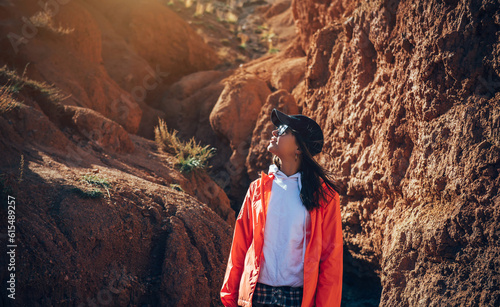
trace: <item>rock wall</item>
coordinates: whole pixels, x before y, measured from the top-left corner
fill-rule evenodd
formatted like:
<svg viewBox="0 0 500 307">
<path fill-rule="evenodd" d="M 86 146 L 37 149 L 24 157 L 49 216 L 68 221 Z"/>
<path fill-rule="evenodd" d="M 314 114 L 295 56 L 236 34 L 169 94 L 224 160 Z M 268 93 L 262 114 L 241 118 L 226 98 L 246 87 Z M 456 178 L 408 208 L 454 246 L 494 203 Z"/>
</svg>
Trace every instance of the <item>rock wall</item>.
<svg viewBox="0 0 500 307">
<path fill-rule="evenodd" d="M 247 180 L 255 179 L 260 170 L 266 171 L 272 156 L 264 149 L 272 128 L 267 117 L 272 104 L 293 114 L 296 110 L 318 121 L 325 131 L 325 147 L 317 160 L 334 172 L 344 187 L 341 199 L 345 249 L 343 304 L 347 306 L 492 305 L 499 304 L 500 250 L 497 246 L 500 200 L 498 196 L 500 152 L 499 86 L 500 82 L 499 41 L 500 13 L 497 1 L 384 1 L 380 2 L 292 1 L 292 8 L 298 35 L 293 44 L 278 55 L 264 57 L 241 66 L 229 79 L 237 83 L 223 91 L 236 95 L 242 87 L 235 80 L 263 80 L 272 92 L 249 112 L 245 110 L 246 121 L 232 121 L 221 130 L 222 120 L 216 122 L 219 103 L 238 111 L 240 99 L 224 100 L 223 94 L 210 115 L 212 128 L 225 138 L 232 140 L 237 132 L 239 143 L 230 143 L 233 160 L 229 160 L 230 170 Z M 290 64 L 305 61 L 302 72 L 292 77 Z M 233 195 L 233 208 L 237 211 L 241 197 L 236 191 Z M 231 187 L 240 192 L 245 189 L 236 181 Z M 290 82 L 278 81 L 286 77 Z"/>
<path fill-rule="evenodd" d="M 219 290 L 223 280 L 235 217 L 235 213 L 229 206 L 229 200 L 221 188 L 204 172 L 183 174 L 173 167 L 175 157 L 159 152 L 155 142 L 126 132 L 122 126 L 91 109 L 61 104 L 55 88 L 34 81 L 1 67 L 0 72 L 0 190 L 0 218 L 14 227 L 15 261 L 10 263 L 10 257 L 0 257 L 0 280 L 6 285 L 11 273 L 15 274 L 15 301 L 7 297 L 11 292 L 5 287 L 0 288 L 0 306 L 103 306 L 156 305 L 171 306 L 220 306 Z M 14 264 L 15 271 L 7 270 L 7 263 Z M 0 237 L 8 239 L 6 226 Z M 7 206 L 14 200 L 14 208 Z"/>
<path fill-rule="evenodd" d="M 325 131 L 326 139 L 324 151 L 319 158 L 328 168 L 335 171 L 346 187 L 342 200 L 344 238 L 350 263 L 346 263 L 346 273 L 361 276 L 371 269 L 380 276 L 382 288 L 380 306 L 440 306 L 450 304 L 464 306 L 491 306 L 500 304 L 500 250 L 497 243 L 499 234 L 500 200 L 498 196 L 500 156 L 500 92 L 500 62 L 497 57 L 500 50 L 500 10 L 497 1 L 399 1 L 361 2 L 354 8 L 335 13 L 342 6 L 336 1 L 294 1 L 294 15 L 301 34 L 301 44 L 307 54 L 306 96 L 303 114 L 317 118 Z"/>
<path fill-rule="evenodd" d="M 30 0 L 15 1 L 7 0 L 2 5 L 0 28 L 0 64 L 36 80 L 54 84 L 67 95 L 64 103 L 92 109 L 123 126 L 126 131 L 153 139 L 153 127 L 164 113 L 152 107 L 170 85 L 185 75 L 201 70 L 213 69 L 220 61 L 216 54 L 191 27 L 164 4 L 156 0 L 128 1 L 50 1 L 46 2 Z"/>
<path fill-rule="evenodd" d="M 341 203 L 345 247 L 343 306 L 495 306 L 500 304 L 500 250 L 497 243 L 499 238 L 500 199 L 498 195 L 500 160 L 500 13 L 498 1 L 436 1 L 321 1 L 292 1 L 290 8 L 297 28 L 297 38 L 279 54 L 267 55 L 227 72 L 209 71 L 188 75 L 168 88 L 152 116 L 165 113 L 170 127 L 178 128 L 185 139 L 194 136 L 218 148 L 212 175 L 226 192 L 234 211 L 238 210 L 249 182 L 268 167 L 271 156 L 266 149 L 271 130 L 269 114 L 273 106 L 291 114 L 301 113 L 316 119 L 325 131 L 325 146 L 317 160 L 332 171 L 342 184 Z M 209 210 L 193 200 L 184 201 L 184 209 L 154 200 L 143 210 L 150 223 L 136 217 L 143 212 L 133 211 L 130 223 L 141 220 L 140 233 L 147 241 L 133 246 L 149 250 L 151 258 L 142 255 L 134 265 L 134 273 L 123 269 L 132 260 L 123 258 L 113 273 L 123 281 L 127 303 L 158 303 L 184 305 L 195 300 L 203 305 L 217 305 L 221 274 L 228 257 L 231 228 L 222 230 L 211 224 L 212 215 L 178 214 L 183 210 Z M 96 258 L 114 255 L 124 241 L 105 246 L 102 238 L 110 235 L 101 224 L 79 223 L 73 207 L 66 205 L 76 197 L 63 188 L 55 205 L 41 205 L 42 224 L 55 231 L 53 236 L 73 258 L 67 258 L 67 268 L 88 261 L 77 256 L 75 250 L 82 250 Z M 24 121 L 16 122 L 14 129 L 7 119 L 1 121 L 2 131 L 1 149 L 12 154 L 20 150 L 23 139 L 49 141 L 55 147 L 64 147 L 72 139 L 34 109 L 21 108 L 13 111 L 20 118 L 39 121 L 55 135 L 53 139 L 34 130 L 34 136 L 24 130 L 34 127 Z M 117 62 L 108 61 L 106 68 L 96 68 L 106 81 L 96 85 L 111 84 L 105 89 L 133 88 L 135 80 L 121 80 Z M 82 293 L 66 288 L 54 294 L 60 300 L 69 295 L 81 301 L 117 277 L 103 276 L 99 282 L 88 284 Z M 193 188 L 186 191 L 209 203 L 225 203 L 218 212 L 228 223 L 232 223 L 226 197 Z M 95 40 L 93 49 L 71 46 L 85 53 L 86 59 L 95 65 L 100 61 L 98 49 L 116 50 Z M 156 182 L 180 182 L 187 188 L 186 179 L 176 180 L 166 175 L 163 169 L 149 168 L 147 179 Z M 26 237 L 25 245 L 50 250 L 40 258 L 45 264 L 57 250 L 44 241 Z M 121 20 L 109 20 L 103 12 L 87 29 L 111 25 L 105 35 L 118 35 L 114 28 Z M 96 233 L 90 244 L 81 238 L 63 241 L 74 232 L 66 226 L 71 222 L 85 228 L 82 233 Z M 54 39 L 48 31 L 31 41 L 42 50 L 51 50 L 43 44 L 61 45 L 65 37 Z M 128 138 L 121 139 L 127 151 L 134 150 L 135 158 L 151 145 L 130 136 L 134 147 L 127 146 Z M 112 1 L 103 6 L 91 1 L 74 5 L 109 13 L 117 3 Z M 138 202 L 150 195 L 139 190 L 122 194 Z M 18 29 L 21 19 L 3 23 L 4 29 Z M 269 16 L 289 6 L 285 4 L 269 6 Z M 71 93 L 84 93 L 79 82 L 69 84 Z M 24 64 L 32 55 L 26 49 L 16 63 Z M 96 276 L 89 275 L 74 283 L 76 289 Z M 132 31 L 129 37 L 140 47 L 141 34 Z M 54 66 L 68 64 L 68 58 L 60 64 L 56 55 L 48 55 Z M 134 13 L 139 18 L 152 15 L 123 9 L 123 16 Z M 108 123 L 91 112 L 81 114 L 101 123 Z M 31 174 L 32 185 L 49 168 Z M 60 276 L 53 281 L 60 286 L 67 276 L 56 270 Z M 117 216 L 126 213 L 112 207 L 104 209 Z M 37 66 L 39 74 L 51 75 L 52 70 Z M 134 65 L 151 62 L 133 56 Z M 91 204 L 83 208 L 88 216 L 94 214 Z M 26 263 L 36 258 L 36 254 L 27 253 Z M 131 51 L 117 43 L 124 56 Z M 81 130 L 85 129 L 86 121 L 76 120 Z M 36 13 L 30 6 L 24 6 L 26 14 Z M 3 39 L 0 44 L 11 49 L 10 42 Z M 194 182 L 208 182 L 208 178 L 193 178 Z M 99 158 L 107 163 L 113 161 L 104 155 Z M 41 282 L 40 293 L 50 286 Z M 29 299 L 41 300 L 34 291 Z M 54 268 L 48 264 L 42 268 L 48 272 Z M 201 289 L 211 295 L 197 296 Z M 30 160 L 37 160 L 37 153 L 31 153 Z M 163 223 L 156 224 L 157 216 L 157 210 Z M 130 165 L 137 163 L 121 155 Z M 116 135 L 124 135 L 120 129 L 114 129 Z M 160 277 L 151 272 L 167 272 Z M 137 284 L 134 275 L 144 282 Z M 127 235 L 122 228 L 117 234 Z M 173 251 L 165 246 L 178 246 Z M 34 276 L 35 283 L 43 276 Z"/>
</svg>

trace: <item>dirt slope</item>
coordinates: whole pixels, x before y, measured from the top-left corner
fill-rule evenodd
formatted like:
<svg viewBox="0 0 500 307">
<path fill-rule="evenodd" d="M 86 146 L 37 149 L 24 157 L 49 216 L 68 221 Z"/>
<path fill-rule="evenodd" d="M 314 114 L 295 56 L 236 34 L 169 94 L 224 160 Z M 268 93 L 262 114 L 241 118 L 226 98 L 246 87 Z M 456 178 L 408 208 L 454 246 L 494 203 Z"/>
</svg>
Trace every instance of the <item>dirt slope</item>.
<svg viewBox="0 0 500 307">
<path fill-rule="evenodd" d="M 229 206 L 229 200 L 222 189 L 204 172 L 181 174 L 174 165 L 176 161 L 173 156 L 159 153 L 155 142 L 126 132 L 123 127 L 90 109 L 64 105 L 58 101 L 53 88 L 3 71 L 0 80 L 2 87 L 0 95 L 0 145 L 1 159 L 0 191 L 1 197 L 0 218 L 7 222 L 9 214 L 14 217 L 16 252 L 15 262 L 16 301 L 9 300 L 5 286 L 0 291 L 2 306 L 24 305 L 59 306 L 99 303 L 118 306 L 137 305 L 187 305 L 194 303 L 206 306 L 220 306 L 219 291 L 231 242 L 235 213 Z M 7 270 L 8 257 L 1 257 L 0 279 L 6 283 L 11 272 Z M 15 198 L 14 216 L 8 206 L 8 196 Z M 1 240 L 7 239 L 6 228 Z"/>
</svg>

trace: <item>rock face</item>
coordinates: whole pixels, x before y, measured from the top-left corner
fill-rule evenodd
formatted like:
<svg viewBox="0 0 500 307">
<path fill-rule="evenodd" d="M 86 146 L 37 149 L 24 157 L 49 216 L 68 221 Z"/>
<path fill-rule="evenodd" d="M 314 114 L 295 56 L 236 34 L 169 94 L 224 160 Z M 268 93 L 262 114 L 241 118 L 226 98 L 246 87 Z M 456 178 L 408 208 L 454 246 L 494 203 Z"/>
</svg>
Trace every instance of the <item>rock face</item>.
<svg viewBox="0 0 500 307">
<path fill-rule="evenodd" d="M 292 8 L 293 17 L 299 34 L 299 46 L 305 51 L 309 50 L 312 36 L 318 30 L 335 21 L 341 20 L 351 15 L 353 11 L 361 1 L 357 0 L 335 0 L 331 1 L 293 1 Z"/>
<path fill-rule="evenodd" d="M 496 1 L 384 1 L 380 3 L 363 3 L 353 9 L 349 6 L 339 11 L 341 1 L 294 1 L 294 13 L 301 35 L 301 45 L 307 54 L 307 96 L 303 113 L 319 120 L 327 136 L 324 151 L 319 158 L 328 168 L 335 171 L 347 188 L 342 198 L 342 209 L 345 244 L 348 252 L 345 277 L 366 275 L 370 269 L 380 276 L 382 289 L 380 306 L 500 305 L 500 249 L 496 243 L 499 235 L 500 200 L 498 196 L 500 155 L 499 61 L 500 39 L 500 10 Z M 354 301 L 354 297 L 344 296 L 346 300 Z"/>
<path fill-rule="evenodd" d="M 207 174 L 195 173 L 186 176 L 170 166 L 171 156 L 159 154 L 154 142 L 126 132 L 122 126 L 91 109 L 64 105 L 59 102 L 53 88 L 2 70 L 0 74 L 0 142 L 0 197 L 3 201 L 0 210 L 0 218 L 8 220 L 7 197 L 15 197 L 15 242 L 20 248 L 16 249 L 16 303 L 23 306 L 42 305 L 107 305 L 114 306 L 147 305 L 178 306 L 182 305 L 221 306 L 219 295 L 230 247 L 235 215 L 224 192 Z M 0 280 L 8 281 L 7 257 L 0 257 Z M 11 306 L 5 288 L 1 291 L 3 305 Z"/>
<path fill-rule="evenodd" d="M 211 127 L 229 141 L 252 140 L 235 153 L 238 143 L 230 142 L 231 158 L 228 162 L 239 178 L 255 179 L 259 171 L 267 169 L 271 157 L 266 149 L 271 126 L 267 117 L 272 106 L 307 115 L 318 121 L 325 132 L 325 147 L 317 160 L 333 172 L 344 186 L 341 199 L 345 249 L 343 306 L 496 305 L 500 304 L 500 250 L 497 243 L 499 235 L 500 200 L 498 196 L 500 155 L 500 110 L 499 9 L 495 1 L 405 1 L 385 1 L 373 3 L 344 1 L 312 1 L 293 1 L 292 10 L 299 35 L 293 44 L 277 55 L 263 57 L 243 65 L 231 76 L 210 116 Z M 271 92 L 256 103 L 243 99 L 251 90 L 241 94 L 239 80 L 256 80 L 264 81 Z M 243 187 L 235 188 L 232 201 L 236 212 L 241 204 Z M 245 114 L 252 121 L 241 121 L 241 114 Z M 240 161 L 246 161 L 243 170 Z"/>
<path fill-rule="evenodd" d="M 183 76 L 201 70 L 213 69 L 220 61 L 216 54 L 191 27 L 164 4 L 156 0 L 134 1 L 53 1 L 44 6 L 42 2 L 25 0 L 13 2 L 7 0 L 2 6 L 0 29 L 0 65 L 7 64 L 9 68 L 16 69 L 20 74 L 25 70 L 29 78 L 54 84 L 69 96 L 64 103 L 92 109 L 123 126 L 126 131 L 153 138 L 153 128 L 158 118 L 165 115 L 159 110 L 151 107 L 169 86 Z"/>
<path fill-rule="evenodd" d="M 233 220 L 227 201 L 237 213 L 249 182 L 269 167 L 271 156 L 266 150 L 272 127 L 269 117 L 273 107 L 290 114 L 302 113 L 315 119 L 323 128 L 325 139 L 323 151 L 316 158 L 342 182 L 341 205 L 345 247 L 343 306 L 500 306 L 500 199 L 498 195 L 500 160 L 500 9 L 496 1 L 324 1 L 292 1 L 291 7 L 298 37 L 278 54 L 263 56 L 232 71 L 205 71 L 186 76 L 168 88 L 149 115 L 165 114 L 169 127 L 177 129 L 184 138 L 195 137 L 218 148 L 211 175 L 228 195 L 226 199 L 219 189 L 204 189 L 209 177 L 187 178 L 161 164 L 152 143 L 129 134 L 135 155 L 131 156 L 113 148 L 130 148 L 126 137 L 105 150 L 66 130 L 85 129 L 87 122 L 60 114 L 42 101 L 28 102 L 0 117 L 0 149 L 7 154 L 1 168 L 8 170 L 2 191 L 18 178 L 13 175 L 20 166 L 19 152 L 26 153 L 26 185 L 35 192 L 22 202 L 33 205 L 34 211 L 20 208 L 20 242 L 37 250 L 26 252 L 19 261 L 27 266 L 21 278 L 27 302 L 36 301 L 43 305 L 63 304 L 67 298 L 80 303 L 110 293 L 115 305 L 130 305 L 221 305 L 218 296 L 229 251 Z M 108 23 L 107 36 L 127 37 L 139 51 L 132 59 L 132 72 L 139 72 L 144 62 L 151 67 L 157 58 L 141 42 L 148 39 L 149 27 L 131 29 L 112 16 L 134 15 L 135 20 L 153 19 L 168 12 L 145 12 L 120 8 L 117 1 L 76 2 L 67 8 L 78 18 L 100 12 L 100 17 L 80 29 L 90 45 L 67 41 L 44 30 L 29 43 L 43 51 L 67 48 L 93 65 L 88 66 L 53 55 L 22 50 L 20 58 L 9 55 L 7 33 L 22 26 L 22 14 L 34 13 L 25 5 L 11 22 L 7 22 L 12 6 L 0 12 L 5 36 L 0 42 L 2 58 L 23 68 L 27 58 L 37 60 L 30 74 L 46 81 L 57 75 L 56 67 L 65 66 L 86 72 L 74 82 L 59 82 L 92 108 L 100 93 L 127 93 L 123 88 L 135 88 L 135 78 L 120 80 L 119 62 L 108 57 L 117 47 L 125 59 L 132 51 L 120 46 L 104 46 L 96 33 Z M 68 166 L 83 166 L 91 169 L 100 164 L 113 183 L 110 201 L 77 201 L 73 186 L 79 187 L 78 174 Z M 110 109 L 109 117 L 130 132 L 138 128 L 140 122 L 131 111 L 138 106 L 132 97 L 132 104 Z M 260 12 L 270 18 L 287 14 L 287 3 L 269 6 Z M 53 182 L 55 200 L 35 203 Z M 163 186 L 177 182 L 195 198 Z M 106 274 L 99 275 L 83 269 L 91 263 Z M 53 137 L 36 130 L 31 120 L 52 133 Z M 100 55 L 107 48 L 108 63 L 100 66 Z M 107 122 L 89 113 L 85 115 L 107 127 Z M 26 150 L 24 140 L 38 144 L 33 150 Z M 42 153 L 50 151 L 40 143 L 50 144 L 52 160 Z M 43 295 L 49 289 L 56 289 L 50 299 Z M 113 129 L 114 135 L 123 136 L 123 130 Z M 80 209 L 91 222 L 81 220 Z M 61 256 L 61 265 L 49 261 Z"/>
<path fill-rule="evenodd" d="M 261 108 L 264 104 L 267 97 L 271 92 L 264 81 L 253 76 L 240 78 L 234 77 L 228 81 L 210 115 L 210 122 L 212 129 L 218 133 L 221 137 L 226 138 L 232 151 L 231 155 L 225 166 L 226 170 L 229 175 L 229 180 L 234 183 L 231 191 L 232 195 L 238 195 L 245 192 L 249 184 L 246 174 L 245 162 L 250 144 L 249 137 L 254 128 L 259 113 Z"/>
<path fill-rule="evenodd" d="M 194 196 L 209 207 L 230 225 L 234 227 L 235 223 L 235 212 L 230 206 L 230 201 L 228 197 L 220 186 L 210 178 L 206 172 L 193 172 L 186 175 L 186 180 L 181 185 L 184 191 L 189 194 Z"/>
<path fill-rule="evenodd" d="M 17 249 L 16 292 L 16 303 L 26 306 L 37 303 L 41 305 L 92 304 L 122 306 L 147 304 L 152 305 L 174 306 L 196 304 L 202 306 L 220 306 L 218 294 L 223 279 L 226 250 L 230 248 L 232 228 L 204 204 L 182 192 L 157 184 L 102 167 L 99 175 L 109 178 L 111 198 L 88 199 L 81 196 L 75 189 L 79 175 L 43 153 L 39 153 L 50 166 L 32 160 L 33 153 L 25 151 L 25 163 L 30 166 L 25 171 L 21 186 L 9 180 L 1 188 L 11 188 L 10 195 L 16 195 L 17 207 L 16 214 L 17 244 L 25 249 Z M 1 280 L 7 280 L 7 270 L 1 270 Z M 66 183 L 54 186 L 53 181 Z M 29 189 L 30 194 L 24 193 L 21 189 Z M 1 218 L 7 218 L 2 209 Z M 3 164 L 3 170 L 10 172 Z M 8 197 L 2 191 L 2 197 Z"/>
<path fill-rule="evenodd" d="M 2 65 L 7 64 L 9 68 L 17 70 L 21 74 L 25 68 L 27 76 L 38 81 L 44 81 L 57 86 L 68 96 L 64 104 L 79 106 L 92 109 L 122 125 L 128 132 L 136 133 L 143 113 L 135 100 L 111 79 L 103 66 L 101 53 L 102 47 L 100 30 L 91 15 L 80 2 L 71 1 L 64 5 L 57 4 L 45 10 L 34 1 L 20 1 L 15 4 L 6 4 L 4 8 L 7 14 L 6 18 L 2 18 L 1 33 L 1 53 L 0 57 Z"/>
<path fill-rule="evenodd" d="M 160 95 L 168 86 L 185 75 L 202 70 L 208 70 L 215 67 L 220 61 L 216 54 L 190 26 L 174 12 L 161 2 L 154 0 L 145 0 L 141 1 L 90 1 L 97 14 L 105 18 L 101 24 L 108 34 L 106 45 L 103 45 L 103 56 L 106 60 L 105 66 L 112 76 L 131 93 L 135 85 L 144 87 L 143 80 L 148 74 L 154 77 L 147 80 L 146 84 L 154 84 L 156 80 L 158 84 L 154 89 L 147 88 L 149 95 Z M 150 97 L 150 101 L 154 101 L 156 97 Z M 110 35 L 116 35 L 114 39 Z M 133 60 L 129 65 L 129 59 Z M 142 61 L 146 62 L 145 66 Z"/>
<path fill-rule="evenodd" d="M 87 136 L 91 140 L 95 142 L 99 145 L 112 152 L 133 152 L 134 148 L 133 144 L 129 137 L 129 134 L 119 125 L 113 121 L 106 118 L 95 111 L 85 108 L 70 106 L 67 107 L 67 109 L 71 110 L 72 118 L 73 123 L 80 133 Z"/>
</svg>

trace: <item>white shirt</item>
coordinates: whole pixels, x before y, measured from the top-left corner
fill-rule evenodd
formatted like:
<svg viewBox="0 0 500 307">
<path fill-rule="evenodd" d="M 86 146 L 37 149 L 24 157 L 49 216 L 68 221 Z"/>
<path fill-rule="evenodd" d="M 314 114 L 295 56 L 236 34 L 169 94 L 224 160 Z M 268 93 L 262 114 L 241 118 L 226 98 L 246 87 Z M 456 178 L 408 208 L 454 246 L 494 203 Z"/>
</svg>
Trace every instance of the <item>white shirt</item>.
<svg viewBox="0 0 500 307">
<path fill-rule="evenodd" d="M 264 233 L 263 256 L 261 262 L 261 270 L 259 275 L 258 282 L 273 286 L 287 286 L 298 287 L 303 286 L 303 276 L 304 258 L 306 246 L 306 228 L 310 220 L 310 215 L 300 199 L 301 177 L 300 171 L 288 177 L 272 163 L 269 168 L 269 174 L 275 173 L 275 177 L 273 181 L 271 193 L 268 206 Z"/>
</svg>

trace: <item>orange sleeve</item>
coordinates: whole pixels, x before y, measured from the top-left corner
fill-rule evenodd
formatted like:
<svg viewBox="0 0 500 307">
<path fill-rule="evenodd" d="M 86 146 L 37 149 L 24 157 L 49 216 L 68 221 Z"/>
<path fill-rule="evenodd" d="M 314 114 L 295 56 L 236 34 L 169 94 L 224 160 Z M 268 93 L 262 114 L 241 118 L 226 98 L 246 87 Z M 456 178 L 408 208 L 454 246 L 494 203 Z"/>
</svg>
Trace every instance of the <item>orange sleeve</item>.
<svg viewBox="0 0 500 307">
<path fill-rule="evenodd" d="M 233 238 L 223 284 L 220 293 L 221 300 L 224 306 L 237 307 L 239 286 L 244 267 L 245 256 L 253 238 L 253 232 L 251 220 L 251 211 L 252 205 L 251 203 L 253 191 L 253 185 L 250 185 L 242 205 L 235 223 Z"/>
<path fill-rule="evenodd" d="M 319 267 L 319 271 L 318 282 L 316 292 L 316 306 L 321 307 L 339 307 L 341 304 L 343 271 L 343 247 L 342 224 L 341 219 L 339 194 L 335 193 L 328 205 L 322 224 L 323 229 L 322 240 L 322 249 Z"/>
</svg>

